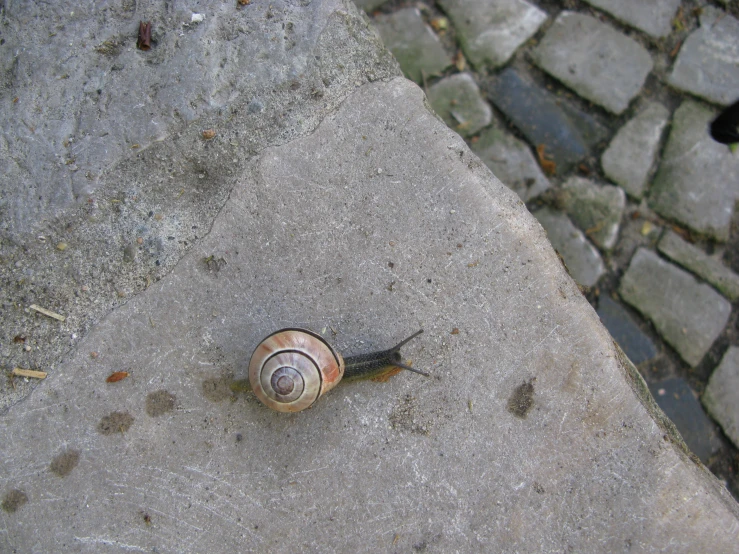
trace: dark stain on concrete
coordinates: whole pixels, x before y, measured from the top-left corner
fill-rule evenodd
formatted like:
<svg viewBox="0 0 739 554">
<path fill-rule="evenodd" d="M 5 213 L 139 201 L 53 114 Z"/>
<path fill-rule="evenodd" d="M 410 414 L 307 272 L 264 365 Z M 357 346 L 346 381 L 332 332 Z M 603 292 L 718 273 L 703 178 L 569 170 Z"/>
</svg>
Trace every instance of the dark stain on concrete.
<svg viewBox="0 0 739 554">
<path fill-rule="evenodd" d="M 2 502 L 2 508 L 5 512 L 14 513 L 28 501 L 28 497 L 24 491 L 18 489 L 14 489 L 7 492 Z"/>
<path fill-rule="evenodd" d="M 203 395 L 209 400 L 213 402 L 220 402 L 226 400 L 230 400 L 234 394 L 232 390 L 233 379 L 224 376 L 224 377 L 205 379 L 202 384 Z"/>
<path fill-rule="evenodd" d="M 531 379 L 529 382 L 519 385 L 508 400 L 507 408 L 510 413 L 521 419 L 525 419 L 534 404 L 534 390 L 533 381 L 536 379 Z"/>
<path fill-rule="evenodd" d="M 99 432 L 104 435 L 112 435 L 118 433 L 124 433 L 130 428 L 135 418 L 127 412 L 113 412 L 108 415 L 101 418 L 98 428 Z"/>
<path fill-rule="evenodd" d="M 60 477 L 65 477 L 71 473 L 78 464 L 80 457 L 80 450 L 68 449 L 56 456 L 52 461 L 49 467 L 51 471 Z"/>
<path fill-rule="evenodd" d="M 146 413 L 152 417 L 158 417 L 168 412 L 173 410 L 175 406 L 176 396 L 165 390 L 160 390 L 148 394 L 146 400 Z"/>
</svg>

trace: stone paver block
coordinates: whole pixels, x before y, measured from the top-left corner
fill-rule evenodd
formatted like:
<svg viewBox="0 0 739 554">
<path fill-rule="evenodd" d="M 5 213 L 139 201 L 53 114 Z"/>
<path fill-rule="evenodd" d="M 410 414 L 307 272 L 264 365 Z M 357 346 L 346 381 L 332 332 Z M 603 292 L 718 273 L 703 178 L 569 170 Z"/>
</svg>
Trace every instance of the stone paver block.
<svg viewBox="0 0 739 554">
<path fill-rule="evenodd" d="M 657 350 L 651 339 L 644 333 L 625 309 L 617 302 L 605 295 L 600 295 L 597 312 L 602 322 L 632 362 L 637 365 L 654 358 L 657 354 Z"/>
<path fill-rule="evenodd" d="M 703 7 L 700 17 L 700 28 L 692 32 L 681 48 L 669 79 L 670 84 L 679 89 L 722 105 L 728 105 L 734 102 L 739 95 L 739 20 L 710 5 Z"/>
<path fill-rule="evenodd" d="M 672 20 L 680 4 L 680 0 L 619 0 L 615 2 L 611 0 L 584 0 L 590 4 L 609 13 L 619 20 L 656 38 L 660 38 L 669 34 L 672 29 Z"/>
<path fill-rule="evenodd" d="M 535 62 L 543 69 L 585 98 L 619 115 L 628 107 L 629 103 L 639 92 L 653 66 L 651 56 L 640 44 L 591 16 L 565 11 L 560 14 L 533 53 Z"/>
<path fill-rule="evenodd" d="M 408 8 L 396 11 L 389 15 L 380 15 L 373 21 L 385 44 L 392 52 L 407 77 L 420 84 L 424 82 L 424 77 L 434 76 L 442 72 L 453 63 L 451 58 L 444 49 L 435 33 L 422 20 L 420 12 L 417 8 Z"/>
<path fill-rule="evenodd" d="M 711 456 L 720 449 L 721 443 L 716 432 L 715 425 L 707 416 L 700 402 L 685 380 L 678 378 L 671 378 L 658 383 L 650 383 L 649 388 L 658 405 L 673 422 L 688 446 L 699 458 L 704 464 L 708 463 Z"/>
<path fill-rule="evenodd" d="M 731 311 L 731 304 L 709 285 L 698 283 L 692 275 L 662 259 L 654 252 L 640 247 L 633 257 L 630 265 L 621 281 L 619 292 L 624 300 L 652 321 L 658 332 L 690 366 L 696 366 L 725 327 Z"/>
<path fill-rule="evenodd" d="M 561 255 L 570 274 L 577 283 L 586 286 L 593 286 L 605 272 L 605 266 L 597 249 L 589 242 L 585 236 L 569 219 L 565 214 L 545 207 L 533 214 L 546 231 L 552 245 Z"/>
<path fill-rule="evenodd" d="M 709 413 L 722 427 L 727 437 L 739 448 L 739 347 L 731 346 L 727 350 L 718 367 L 714 369 L 702 398 L 703 403 Z"/>
<path fill-rule="evenodd" d="M 530 3 L 523 0 L 499 0 L 492 2 L 485 0 L 439 0 L 439 4 L 449 16 L 457 31 L 460 42 L 467 58 L 478 70 L 487 65 L 494 68 L 505 64 L 518 48 L 535 33 L 547 18 L 546 13 Z"/>
<path fill-rule="evenodd" d="M 602 156 L 601 163 L 606 176 L 622 187 L 631 196 L 638 199 L 642 197 L 657 155 L 663 131 L 667 124 L 669 116 L 669 112 L 663 105 L 652 102 L 635 117 L 628 122 L 619 130 Z"/>
<path fill-rule="evenodd" d="M 509 133 L 497 127 L 491 127 L 480 134 L 479 139 L 472 145 L 472 149 L 503 183 L 516 192 L 525 203 L 539 195 L 551 186 L 549 181 L 543 173 L 533 155 L 529 146 Z"/>
<path fill-rule="evenodd" d="M 734 204 L 739 195 L 739 156 L 733 155 L 729 148 L 714 141 L 707 131 L 709 122 L 716 116 L 715 112 L 691 100 L 685 100 L 675 113 L 670 133 L 659 168 L 651 186 L 649 205 L 662 216 L 676 221 L 698 232 L 721 241 L 728 240 Z"/>
<path fill-rule="evenodd" d="M 507 68 L 492 80 L 488 90 L 490 99 L 514 124 L 534 147 L 544 145 L 546 154 L 556 163 L 556 173 L 561 174 L 565 173 L 586 156 L 591 148 L 606 136 L 607 130 L 591 116 L 570 105 L 562 99 L 553 95 L 513 68 Z"/>
<path fill-rule="evenodd" d="M 626 203 L 626 199 L 624 191 L 618 187 L 610 185 L 599 185 L 585 178 L 574 176 L 568 179 L 557 192 L 557 206 L 566 211 L 572 221 L 598 246 L 604 250 L 610 250 L 616 243 L 621 220 Z"/>
<path fill-rule="evenodd" d="M 660 240 L 658 247 L 660 252 L 712 285 L 721 293 L 732 301 L 739 299 L 739 276 L 732 271 L 719 260 L 708 255 L 699 248 L 685 241 L 675 233 L 668 230 Z"/>
<path fill-rule="evenodd" d="M 490 107 L 481 97 L 479 88 L 469 73 L 460 73 L 443 79 L 428 89 L 428 99 L 435 112 L 440 115 L 447 125 L 464 137 L 472 136 L 491 123 L 492 119 L 492 111 Z"/>
</svg>

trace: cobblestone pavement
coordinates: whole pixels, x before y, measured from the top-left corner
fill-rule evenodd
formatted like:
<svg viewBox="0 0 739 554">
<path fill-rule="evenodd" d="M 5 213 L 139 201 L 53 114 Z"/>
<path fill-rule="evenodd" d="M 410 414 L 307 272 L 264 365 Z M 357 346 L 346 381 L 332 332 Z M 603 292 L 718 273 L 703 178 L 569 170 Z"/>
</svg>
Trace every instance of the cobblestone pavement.
<svg viewBox="0 0 739 554">
<path fill-rule="evenodd" d="M 436 113 L 462 136 L 493 172 L 518 194 L 549 234 L 550 240 L 611 333 L 641 371 L 658 403 L 677 425 L 693 452 L 739 496 L 739 259 L 739 152 L 710 139 L 708 125 L 721 109 L 739 98 L 739 3 L 668 0 L 577 1 L 471 0 L 437 0 L 436 4 L 395 0 L 359 0 L 408 77 L 423 87 Z"/>
</svg>

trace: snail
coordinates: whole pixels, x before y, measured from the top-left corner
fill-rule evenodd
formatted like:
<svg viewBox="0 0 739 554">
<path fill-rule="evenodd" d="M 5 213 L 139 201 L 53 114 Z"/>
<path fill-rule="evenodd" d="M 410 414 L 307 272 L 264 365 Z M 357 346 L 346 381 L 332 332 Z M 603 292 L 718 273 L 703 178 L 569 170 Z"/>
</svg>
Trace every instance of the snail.
<svg viewBox="0 0 739 554">
<path fill-rule="evenodd" d="M 427 376 L 429 374 L 402 363 L 399 349 L 424 331 L 420 330 L 390 349 L 344 358 L 320 335 L 309 330 L 297 328 L 288 328 L 274 332 L 259 343 L 252 355 L 249 365 L 249 379 L 250 387 L 260 401 L 270 408 L 282 412 L 296 412 L 308 408 L 321 396 L 333 388 L 342 380 L 356 380 L 387 376 L 397 367 Z"/>
</svg>

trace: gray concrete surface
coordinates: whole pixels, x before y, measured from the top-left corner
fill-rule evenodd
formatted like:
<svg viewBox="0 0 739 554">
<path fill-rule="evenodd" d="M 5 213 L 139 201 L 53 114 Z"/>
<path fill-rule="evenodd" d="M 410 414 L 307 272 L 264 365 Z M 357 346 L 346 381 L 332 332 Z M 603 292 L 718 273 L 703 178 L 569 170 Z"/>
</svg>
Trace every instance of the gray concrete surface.
<svg viewBox="0 0 739 554">
<path fill-rule="evenodd" d="M 172 17 L 162 2 L 131 7 L 121 19 L 113 12 L 77 25 L 101 38 L 113 32 L 123 43 L 115 63 L 156 68 L 157 78 L 166 82 L 192 78 L 175 60 L 201 58 L 204 72 L 232 71 L 234 83 L 248 82 L 242 89 L 234 88 L 232 102 L 220 110 L 197 112 L 202 118 L 175 128 L 169 138 L 124 151 L 98 178 L 97 188 L 79 204 L 55 203 L 43 212 L 29 192 L 55 181 L 59 168 L 41 155 L 23 158 L 34 170 L 25 176 L 5 171 L 2 183 L 5 206 L 25 222 L 5 230 L 0 246 L 0 359 L 8 371 L 14 367 L 53 370 L 60 358 L 103 316 L 164 276 L 207 232 L 248 160 L 270 144 L 279 144 L 310 132 L 356 88 L 364 83 L 401 74 L 397 65 L 363 15 L 351 3 L 334 0 L 297 6 L 290 2 L 253 3 L 240 10 L 225 5 L 208 12 L 199 32 L 215 33 L 219 40 L 187 41 L 180 36 L 178 48 L 152 48 L 153 61 L 136 61 L 143 53 L 134 48 L 139 18 L 151 18 L 159 34 L 178 36 L 192 12 L 178 9 Z M 6 56 L 12 40 L 21 41 L 23 32 L 48 33 L 67 12 L 40 9 L 25 28 L 30 3 L 6 5 L 5 14 L 11 30 L 1 52 Z M 2 379 L 0 383 L 0 412 L 30 392 L 35 383 Z M 124 141 L 128 124 L 137 112 L 113 120 L 97 112 L 88 120 L 116 127 L 107 141 Z M 70 109 L 70 127 L 85 128 L 71 104 L 59 103 L 55 90 L 49 90 L 45 112 Z M 132 69 L 117 89 L 138 90 L 149 78 Z M 1 90 L 6 103 L 38 92 L 35 84 L 26 90 L 19 85 Z M 247 52 L 238 66 L 220 68 L 222 51 Z M 64 315 L 67 319 L 60 324 L 28 309 L 33 303 Z M 289 23 L 293 24 L 301 49 L 287 48 Z M 84 73 L 88 57 L 78 57 L 68 64 Z M 4 127 L 5 132 L 27 135 L 24 125 Z M 152 113 L 167 113 L 174 108 L 165 101 L 167 108 L 151 104 Z M 214 128 L 215 138 L 204 141 L 202 131 Z M 262 45 L 263 34 L 274 38 L 277 28 L 282 34 Z M 24 55 L 32 60 L 38 54 L 34 46 Z M 6 141 L 13 145 L 23 144 L 23 137 Z M 93 49 L 89 54 L 96 61 L 100 55 Z M 56 248 L 61 243 L 68 245 L 63 251 Z M 21 344 L 14 338 L 26 336 Z"/>
<path fill-rule="evenodd" d="M 49 377 L 32 391 L 20 378 L 4 387 L 7 410 L 0 418 L 0 550 L 53 552 L 188 551 L 503 551 L 655 549 L 730 551 L 739 536 L 739 507 L 719 482 L 692 456 L 561 264 L 541 228 L 517 196 L 498 181 L 468 147 L 430 111 L 420 88 L 397 76 L 398 69 L 351 4 L 337 1 L 271 4 L 252 1 L 258 27 L 284 15 L 274 41 L 288 47 L 291 18 L 307 18 L 315 40 L 299 79 L 258 81 L 257 90 L 224 114 L 200 116 L 172 135 L 114 163 L 83 206 L 64 205 L 53 219 L 2 243 L 3 363 L 49 370 Z M 244 375 L 248 355 L 263 335 L 284 325 L 306 325 L 323 333 L 345 353 L 387 346 L 421 325 L 427 332 L 403 353 L 434 376 L 429 380 L 405 373 L 384 384 L 360 383 L 341 385 L 307 412 L 288 416 L 268 411 L 250 396 L 233 392 L 229 385 Z M 33 302 L 67 315 L 63 323 L 27 311 Z M 225 25 L 218 40 L 248 40 Z M 127 3 L 133 24 L 149 6 Z M 106 384 L 107 375 L 126 370 L 128 378 Z M 201 131 L 212 128 L 216 137 L 205 140 Z"/>
<path fill-rule="evenodd" d="M 491 172 L 425 107 L 422 92 L 406 80 L 363 86 L 310 136 L 265 150 L 241 175 L 209 233 L 167 276 L 100 322 L 45 384 L 1 419 L 0 441 L 7 446 L 0 464 L 4 488 L 21 491 L 29 498 L 15 513 L 3 513 L 3 549 L 103 551 L 130 550 L 206 551 L 319 549 L 325 551 L 407 550 L 424 543 L 435 550 L 594 549 L 674 543 L 687 550 L 730 549 L 738 526 L 736 503 L 704 468 L 691 460 L 680 439 L 653 404 L 639 376 L 605 331 L 516 195 L 498 182 L 490 195 Z M 421 325 L 427 332 L 405 355 L 434 374 L 429 380 L 405 374 L 386 384 L 361 383 L 338 388 L 307 412 L 288 416 L 270 411 L 248 396 L 213 403 L 203 383 L 243 376 L 246 358 L 261 336 L 284 324 L 337 331 L 332 340 L 345 353 L 385 345 Z M 104 382 L 109 373 L 126 367 L 132 376 L 113 385 Z M 212 254 L 228 262 L 214 275 L 202 261 Z M 167 409 L 146 409 L 164 395 Z M 75 466 L 63 477 L 50 466 Z M 427 138 L 409 146 L 404 134 Z M 62 463 L 79 452 L 78 464 Z"/>
</svg>

